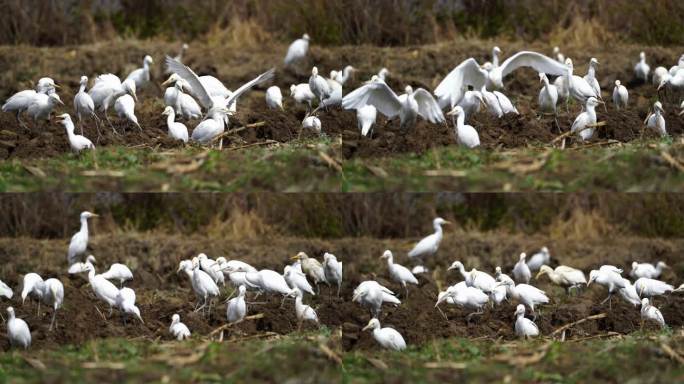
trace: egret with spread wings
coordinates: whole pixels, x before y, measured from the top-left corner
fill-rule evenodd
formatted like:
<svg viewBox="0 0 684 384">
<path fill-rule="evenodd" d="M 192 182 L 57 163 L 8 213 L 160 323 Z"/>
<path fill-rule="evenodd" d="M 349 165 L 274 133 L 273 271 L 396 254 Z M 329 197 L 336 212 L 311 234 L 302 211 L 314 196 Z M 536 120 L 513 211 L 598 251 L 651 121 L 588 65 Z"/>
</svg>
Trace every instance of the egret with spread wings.
<svg viewBox="0 0 684 384">
<path fill-rule="evenodd" d="M 406 94 L 399 96 L 386 84 L 381 82 L 377 82 L 367 84 L 355 90 L 343 98 L 342 103 L 343 108 L 350 110 L 352 109 L 357 110 L 368 105 L 373 105 L 381 113 L 390 119 L 399 116 L 402 128 L 410 128 L 414 126 L 418 116 L 432 123 L 443 123 L 445 119 L 440 107 L 436 101 L 429 92 L 424 89 L 420 88 L 414 91 L 411 86 L 406 86 Z"/>
<path fill-rule="evenodd" d="M 192 140 L 196 141 L 202 144 L 211 144 L 215 138 L 219 136 L 224 132 L 225 126 L 228 122 L 229 107 L 242 95 L 257 86 L 272 79 L 274 76 L 275 69 L 271 69 L 245 84 L 235 91 L 227 98 L 216 96 L 212 97 L 193 70 L 176 60 L 167 56 L 166 61 L 168 69 L 178 75 L 190 85 L 197 97 L 199 102 L 207 111 L 206 117 L 195 129 L 192 133 Z"/>
</svg>

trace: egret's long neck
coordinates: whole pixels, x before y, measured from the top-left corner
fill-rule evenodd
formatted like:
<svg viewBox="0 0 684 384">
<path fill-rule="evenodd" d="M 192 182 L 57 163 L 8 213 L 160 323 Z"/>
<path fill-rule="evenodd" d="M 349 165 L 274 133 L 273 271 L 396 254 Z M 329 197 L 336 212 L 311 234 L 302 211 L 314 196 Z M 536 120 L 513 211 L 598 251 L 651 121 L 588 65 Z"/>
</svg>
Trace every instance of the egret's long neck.
<svg viewBox="0 0 684 384">
<path fill-rule="evenodd" d="M 12 321 L 11 320 L 15 319 L 15 313 L 13 312 L 9 312 L 8 315 L 8 321 Z"/>
<path fill-rule="evenodd" d="M 84 217 L 80 219 L 81 221 L 81 223 L 80 232 L 85 234 L 88 235 L 88 226 L 87 219 L 88 218 Z M 73 124 L 70 130 L 69 128 L 66 129 L 70 132 L 70 136 L 73 135 Z"/>
<path fill-rule="evenodd" d="M 393 256 L 389 256 L 388 258 L 387 256 L 387 263 L 389 267 L 390 265 L 390 268 L 393 264 Z"/>
<path fill-rule="evenodd" d="M 586 105 L 586 110 L 588 114 L 593 118 L 591 119 L 596 119 L 596 117 L 595 106 L 591 105 Z"/>
<path fill-rule="evenodd" d="M 172 112 L 170 112 L 167 118 L 167 125 L 170 127 L 175 121 L 175 114 L 172 110 Z"/>
<path fill-rule="evenodd" d="M 94 268 L 90 268 L 88 272 L 88 278 L 91 283 L 94 278 L 95 276 L 95 272 Z"/>
<path fill-rule="evenodd" d="M 588 69 L 587 75 L 591 78 L 595 78 L 595 73 L 596 71 L 595 64 L 590 64 L 589 68 Z"/>
<path fill-rule="evenodd" d="M 74 126 L 72 122 L 68 122 L 65 124 L 65 128 L 67 132 L 68 138 L 71 139 L 75 136 L 74 133 Z M 86 224 L 86 228 L 85 230 L 87 234 L 87 222 Z M 81 225 L 82 225 L 81 230 L 83 230 L 83 221 Z"/>
<path fill-rule="evenodd" d="M 499 65 L 499 59 L 498 54 L 496 50 L 493 50 L 492 53 L 492 64 L 494 67 L 498 67 Z"/>
<path fill-rule="evenodd" d="M 82 83 L 81 84 L 79 89 L 79 93 L 85 92 L 87 84 L 84 82 Z"/>
<path fill-rule="evenodd" d="M 465 117 L 463 113 L 460 113 L 456 118 L 457 131 L 463 129 L 463 127 L 465 123 Z M 443 232 L 442 231 L 441 225 L 437 224 L 435 224 L 435 232 L 438 237 L 441 237 Z"/>
</svg>

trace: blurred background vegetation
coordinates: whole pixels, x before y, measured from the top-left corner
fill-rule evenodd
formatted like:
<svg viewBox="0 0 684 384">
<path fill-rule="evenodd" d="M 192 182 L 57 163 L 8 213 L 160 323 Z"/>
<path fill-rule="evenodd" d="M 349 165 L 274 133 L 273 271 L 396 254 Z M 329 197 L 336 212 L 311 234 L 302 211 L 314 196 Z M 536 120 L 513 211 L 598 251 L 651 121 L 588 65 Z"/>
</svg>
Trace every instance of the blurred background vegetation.
<svg viewBox="0 0 684 384">
<path fill-rule="evenodd" d="M 78 214 L 83 210 L 91 210 L 102 216 L 91 221 L 96 234 L 133 231 L 173 233 L 181 236 L 202 233 L 213 236 L 240 239 L 264 235 L 329 238 L 360 236 L 387 238 L 415 237 L 427 234 L 432 228 L 431 220 L 438 215 L 454 222 L 456 231 L 496 231 L 525 234 L 539 233 L 555 238 L 569 238 L 581 241 L 621 235 L 629 236 L 675 238 L 684 233 L 684 199 L 678 194 L 533 194 L 465 194 L 455 193 L 421 194 L 398 193 L 380 194 L 275 194 L 271 193 L 237 194 L 123 194 L 116 193 L 76 194 L 46 193 L 42 194 L 5 194 L 0 196 L 0 237 L 68 238 L 78 229 Z"/>
<path fill-rule="evenodd" d="M 228 1 L 206 0 L 3 0 L 0 16 L 0 44 L 65 45 L 88 43 L 116 38 L 161 38 L 169 40 L 217 39 L 229 41 L 237 37 L 245 39 L 290 41 L 305 32 L 311 34 L 317 45 L 355 44 L 396 45 L 422 44 L 463 37 L 523 39 L 528 40 L 546 39 L 553 44 L 563 44 L 582 39 L 664 45 L 681 44 L 684 33 L 684 1 L 678 0 L 390 0 L 234 0 Z"/>
</svg>

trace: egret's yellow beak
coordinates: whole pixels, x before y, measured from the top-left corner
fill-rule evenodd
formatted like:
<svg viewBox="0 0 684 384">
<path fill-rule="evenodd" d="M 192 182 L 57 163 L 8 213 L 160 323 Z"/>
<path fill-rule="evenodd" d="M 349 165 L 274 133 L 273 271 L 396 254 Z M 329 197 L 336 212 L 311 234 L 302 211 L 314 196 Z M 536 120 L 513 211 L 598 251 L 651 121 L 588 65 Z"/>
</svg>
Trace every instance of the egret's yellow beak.
<svg viewBox="0 0 684 384">
<path fill-rule="evenodd" d="M 54 86 L 56 89 L 60 89 L 63 88 L 59 85 L 55 83 Z"/>
<path fill-rule="evenodd" d="M 290 258 L 292 260 L 296 260 L 300 259 L 299 253 L 298 255 L 296 255 Z"/>
<path fill-rule="evenodd" d="M 355 294 L 352 299 L 352 301 L 356 301 L 361 295 L 360 293 L 356 294 Z"/>
<path fill-rule="evenodd" d="M 545 273 L 542 271 L 540 271 L 535 277 L 535 279 L 537 279 L 542 275 Z"/>
<path fill-rule="evenodd" d="M 370 329 L 370 324 L 366 326 L 362 329 L 362 331 L 366 331 L 366 330 Z"/>
<path fill-rule="evenodd" d="M 92 213 L 92 216 L 95 217 L 99 217 L 99 215 L 94 213 Z"/>
</svg>

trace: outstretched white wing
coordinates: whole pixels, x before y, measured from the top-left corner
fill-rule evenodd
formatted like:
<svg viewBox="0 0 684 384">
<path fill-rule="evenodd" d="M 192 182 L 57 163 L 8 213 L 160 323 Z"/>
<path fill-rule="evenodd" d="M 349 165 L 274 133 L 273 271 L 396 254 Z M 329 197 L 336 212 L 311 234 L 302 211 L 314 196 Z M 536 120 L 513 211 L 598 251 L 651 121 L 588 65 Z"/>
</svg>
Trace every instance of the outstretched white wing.
<svg viewBox="0 0 684 384">
<path fill-rule="evenodd" d="M 420 88 L 415 90 L 413 95 L 419 107 L 418 113 L 425 119 L 433 123 L 441 123 L 445 121 L 445 118 L 439 105 L 430 93 L 426 89 Z"/>
<path fill-rule="evenodd" d="M 370 83 L 359 88 L 345 96 L 342 101 L 342 105 L 344 109 L 359 109 L 368 105 L 373 105 L 379 111 L 388 118 L 392 118 L 398 115 L 402 107 L 401 102 L 398 97 L 386 83 Z"/>
<path fill-rule="evenodd" d="M 235 103 L 240 96 L 245 93 L 252 89 L 252 88 L 270 80 L 274 78 L 275 74 L 275 68 L 271 68 L 273 69 L 268 70 L 249 82 L 245 84 L 239 88 L 230 95 L 226 101 L 226 107 L 230 107 L 234 103 Z"/>
<path fill-rule="evenodd" d="M 460 64 L 449 73 L 437 87 L 433 93 L 439 98 L 439 104 L 442 108 L 455 106 L 462 98 L 469 85 L 478 90 L 482 88 L 486 83 L 488 77 L 488 73 L 482 69 L 474 58 L 469 58 Z"/>
<path fill-rule="evenodd" d="M 515 70 L 522 67 L 530 67 L 540 73 L 544 73 L 557 76 L 563 75 L 567 73 L 567 66 L 555 60 L 537 52 L 527 51 L 521 51 L 510 57 L 503 62 L 499 68 L 502 72 L 502 78 L 506 76 Z"/>
<path fill-rule="evenodd" d="M 214 108 L 214 102 L 213 100 L 195 72 L 177 60 L 167 56 L 166 61 L 167 69 L 171 72 L 175 73 L 188 83 L 200 103 L 207 110 Z"/>
</svg>

